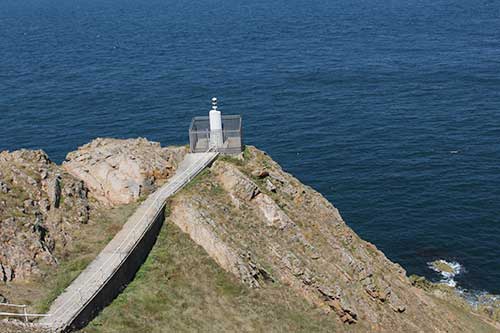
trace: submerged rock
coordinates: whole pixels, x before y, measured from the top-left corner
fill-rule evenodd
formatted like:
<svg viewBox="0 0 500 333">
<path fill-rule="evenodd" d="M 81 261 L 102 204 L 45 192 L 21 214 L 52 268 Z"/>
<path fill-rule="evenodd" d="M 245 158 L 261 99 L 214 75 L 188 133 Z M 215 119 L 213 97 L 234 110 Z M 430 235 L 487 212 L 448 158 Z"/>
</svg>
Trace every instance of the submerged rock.
<svg viewBox="0 0 500 333">
<path fill-rule="evenodd" d="M 455 270 L 453 266 L 449 263 L 443 260 L 437 260 L 433 262 L 432 261 L 431 265 L 433 269 L 439 272 L 451 274 L 455 274 Z"/>
<path fill-rule="evenodd" d="M 428 263 L 429 267 L 436 272 L 440 273 L 442 277 L 440 282 L 445 284 L 451 287 L 456 287 L 456 282 L 454 279 L 455 276 L 459 274 L 463 271 L 463 267 L 459 263 L 455 262 L 449 262 L 441 259 Z"/>
</svg>

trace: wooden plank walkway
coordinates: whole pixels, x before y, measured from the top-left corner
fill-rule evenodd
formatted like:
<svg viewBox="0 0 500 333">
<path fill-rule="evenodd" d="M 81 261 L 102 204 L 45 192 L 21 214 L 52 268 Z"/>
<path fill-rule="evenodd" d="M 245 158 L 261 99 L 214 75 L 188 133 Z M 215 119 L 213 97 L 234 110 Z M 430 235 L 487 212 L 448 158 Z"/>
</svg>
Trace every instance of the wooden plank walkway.
<svg viewBox="0 0 500 333">
<path fill-rule="evenodd" d="M 134 251 L 141 240 L 164 209 L 168 197 L 172 196 L 217 158 L 218 153 L 214 152 L 205 153 L 187 154 L 174 175 L 168 182 L 146 199 L 129 219 L 123 227 L 93 261 L 52 304 L 47 317 L 40 320 L 39 324 L 52 330 L 63 331 L 70 327 L 79 315 L 107 284 L 121 266 L 127 263 L 126 259 Z"/>
</svg>

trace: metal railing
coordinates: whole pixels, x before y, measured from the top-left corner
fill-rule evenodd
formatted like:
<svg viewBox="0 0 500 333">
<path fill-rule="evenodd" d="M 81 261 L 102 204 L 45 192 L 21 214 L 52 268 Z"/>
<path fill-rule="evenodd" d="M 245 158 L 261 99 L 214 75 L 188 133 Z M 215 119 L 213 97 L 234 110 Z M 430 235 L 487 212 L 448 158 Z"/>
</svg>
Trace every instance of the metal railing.
<svg viewBox="0 0 500 333">
<path fill-rule="evenodd" d="M 149 230 L 149 223 L 141 232 L 138 238 L 137 234 L 139 227 L 144 227 L 143 220 L 153 212 L 152 220 L 156 220 L 165 204 L 165 199 L 174 194 L 179 190 L 210 163 L 219 153 L 215 152 L 216 155 L 212 158 L 207 158 L 201 165 L 194 163 L 185 170 L 171 182 L 165 187 L 159 191 L 153 194 L 154 198 L 152 203 L 124 239 L 105 262 L 100 265 L 97 271 L 90 276 L 71 296 L 52 313 L 44 314 L 32 314 L 27 312 L 27 305 L 21 305 L 4 303 L 0 303 L 1 306 L 23 309 L 23 313 L 0 312 L 0 316 L 13 317 L 23 317 L 27 323 L 28 318 L 51 317 L 61 317 L 73 309 L 75 305 L 82 309 L 95 295 L 116 272 L 124 261 L 133 251 L 146 232 Z M 81 292 L 97 282 L 98 288 L 91 293 L 85 300 Z M 131 249 L 124 254 L 119 252 L 123 250 L 125 244 L 129 244 L 132 236 L 134 241 Z M 62 319 L 57 321 L 61 327 L 69 322 Z M 105 267 L 114 267 L 112 271 L 105 275 Z M 206 153 L 214 151 L 213 147 L 208 147 Z M 114 262 L 118 259 L 118 263 Z"/>
<path fill-rule="evenodd" d="M 190 166 L 179 176 L 172 182 L 158 192 L 153 194 L 155 197 L 153 202 L 121 243 L 112 253 L 108 259 L 99 267 L 98 271 L 93 274 L 69 298 L 53 312 L 44 316 L 62 317 L 71 310 L 75 305 L 74 301 L 78 300 L 78 308 L 81 308 L 89 302 L 98 291 L 102 288 L 106 281 L 110 279 L 121 266 L 121 263 L 130 255 L 149 228 L 142 230 L 139 238 L 137 238 L 138 227 L 143 226 L 143 220 L 152 213 L 154 213 L 153 220 L 157 218 L 165 204 L 165 199 L 174 194 L 179 190 L 210 163 L 214 159 L 210 158 L 205 161 L 200 165 L 194 164 Z M 96 283 L 100 286 L 89 295 L 85 301 L 82 295 L 82 290 Z M 132 248 L 124 254 L 119 252 L 123 249 L 124 245 L 129 243 L 133 235 L 135 240 Z M 105 277 L 103 269 L 106 267 L 114 267 L 112 271 Z M 60 319 L 60 326 L 68 322 Z M 206 152 L 213 150 L 209 147 Z M 167 197 L 163 196 L 167 193 Z M 118 260 L 118 264 L 114 262 Z"/>
<path fill-rule="evenodd" d="M 217 148 L 220 153 L 227 154 L 239 154 L 243 149 L 242 116 L 237 115 L 222 115 L 222 137 L 223 145 Z M 195 153 L 200 152 L 204 152 L 211 145 L 211 134 L 209 122 L 209 117 L 194 117 L 192 120 L 189 131 L 190 151 Z"/>
<path fill-rule="evenodd" d="M 27 309 L 28 305 L 22 305 L 6 303 L 0 303 L 0 307 L 21 308 L 23 309 L 23 313 L 0 312 L 0 316 L 11 317 L 23 317 L 26 323 L 30 319 L 28 318 L 44 317 L 51 316 L 48 314 L 31 314 L 27 312 Z"/>
</svg>

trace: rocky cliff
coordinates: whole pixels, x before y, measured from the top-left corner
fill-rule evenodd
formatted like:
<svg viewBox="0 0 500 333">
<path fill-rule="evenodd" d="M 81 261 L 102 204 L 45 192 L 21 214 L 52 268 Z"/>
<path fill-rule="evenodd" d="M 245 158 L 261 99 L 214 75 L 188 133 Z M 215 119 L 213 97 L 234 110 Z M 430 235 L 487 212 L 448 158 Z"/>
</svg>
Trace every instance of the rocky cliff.
<svg viewBox="0 0 500 333">
<path fill-rule="evenodd" d="M 16 302 L 16 291 L 24 289 L 11 287 L 13 283 L 24 283 L 42 278 L 67 259 L 69 249 L 79 252 L 78 248 L 86 248 L 92 245 L 93 234 L 98 230 L 95 223 L 105 223 L 99 219 L 110 217 L 106 212 L 113 206 L 132 203 L 143 197 L 160 185 L 172 174 L 187 149 L 180 147 L 163 148 L 160 144 L 140 138 L 127 140 L 109 139 L 97 139 L 69 154 L 62 166 L 54 164 L 43 151 L 21 150 L 12 152 L 2 151 L 0 155 L 0 302 L 7 297 L 10 302 Z M 111 237 L 117 230 L 105 230 L 104 237 Z"/>
<path fill-rule="evenodd" d="M 237 158 L 222 156 L 171 200 L 164 233 L 157 246 L 134 282 L 142 285 L 129 288 L 88 329 L 100 332 L 174 328 L 179 331 L 254 331 L 286 329 L 296 331 L 455 332 L 493 332 L 500 328 L 493 319 L 496 315 L 496 307 L 476 312 L 449 287 L 433 284 L 422 278 L 408 278 L 404 269 L 386 258 L 374 245 L 360 239 L 347 225 L 336 208 L 321 195 L 286 172 L 265 153 L 253 147 L 249 147 Z M 98 139 L 69 154 L 61 167 L 52 163 L 43 151 L 0 152 L 0 279 L 8 292 L 10 283 L 28 280 L 43 273 L 40 266 L 56 267 L 67 259 L 65 248 L 79 237 L 83 240 L 99 230 L 96 214 L 120 205 L 136 201 L 153 190 L 171 175 L 186 152 L 185 148 L 163 147 L 143 139 L 126 140 Z M 124 307 L 140 306 L 131 317 L 123 318 Z M 179 235 L 178 229 L 186 234 L 201 250 Z M 115 225 L 105 236 L 110 239 L 117 230 Z"/>
<path fill-rule="evenodd" d="M 56 246 L 64 247 L 71 239 L 72 230 L 88 222 L 90 207 L 88 196 L 88 191 L 83 182 L 71 176 L 52 163 L 44 152 L 36 151 L 21 150 L 12 153 L 4 152 L 0 153 L 0 278 L 5 284 L 14 280 L 25 280 L 31 276 L 40 272 L 38 267 L 41 262 L 50 265 L 57 265 L 58 259 L 54 254 Z"/>
<path fill-rule="evenodd" d="M 244 155 L 237 159 L 221 157 L 205 175 L 172 202 L 170 220 L 182 229 L 222 267 L 239 278 L 248 288 L 265 288 L 274 284 L 284 285 L 322 311 L 336 317 L 341 325 L 338 330 L 413 332 L 495 331 L 494 327 L 487 324 L 488 319 L 479 320 L 467 310 L 465 305 L 447 287 L 424 290 L 415 286 L 415 282 L 409 279 L 401 266 L 390 261 L 374 245 L 362 240 L 347 226 L 336 208 L 321 195 L 286 172 L 266 154 L 252 147 L 248 147 Z M 456 310 L 459 305 L 464 309 Z"/>
</svg>

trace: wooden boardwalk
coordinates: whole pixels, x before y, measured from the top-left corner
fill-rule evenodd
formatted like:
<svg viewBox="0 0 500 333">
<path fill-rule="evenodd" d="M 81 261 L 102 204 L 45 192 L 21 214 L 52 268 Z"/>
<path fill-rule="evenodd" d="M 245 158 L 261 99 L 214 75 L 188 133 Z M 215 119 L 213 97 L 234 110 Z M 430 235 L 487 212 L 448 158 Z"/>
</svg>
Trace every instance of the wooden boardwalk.
<svg viewBox="0 0 500 333">
<path fill-rule="evenodd" d="M 218 153 L 214 152 L 187 154 L 174 175 L 168 182 L 146 199 L 129 219 L 123 227 L 94 260 L 52 304 L 47 317 L 40 320 L 39 324 L 55 331 L 64 331 L 71 327 L 84 310 L 89 307 L 119 270 L 128 264 L 127 260 L 134 251 L 140 251 L 141 240 L 143 239 L 157 219 L 162 216 L 167 199 L 178 191 L 217 158 Z"/>
</svg>

